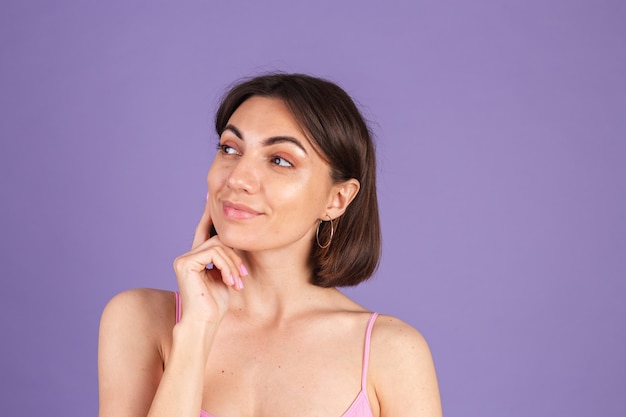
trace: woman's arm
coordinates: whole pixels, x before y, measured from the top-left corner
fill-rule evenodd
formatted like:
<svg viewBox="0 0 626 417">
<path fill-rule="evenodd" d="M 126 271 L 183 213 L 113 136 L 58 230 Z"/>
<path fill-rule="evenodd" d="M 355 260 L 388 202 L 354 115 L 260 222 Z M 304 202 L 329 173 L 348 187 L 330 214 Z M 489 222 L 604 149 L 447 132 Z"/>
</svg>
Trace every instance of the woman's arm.
<svg viewBox="0 0 626 417">
<path fill-rule="evenodd" d="M 99 417 L 146 417 L 163 372 L 163 358 L 161 350 L 161 335 L 171 332 L 174 319 L 174 308 L 168 310 L 167 305 L 174 307 L 172 293 L 156 290 L 140 289 L 123 292 L 112 298 L 105 308 L 101 317 L 98 354 L 99 394 Z M 163 320 L 165 314 L 171 317 L 170 321 Z M 169 324 L 169 329 L 162 329 L 165 323 Z"/>
<path fill-rule="evenodd" d="M 212 341 L 219 324 L 208 324 L 196 322 L 181 322 L 174 327 L 171 353 L 168 362 L 153 400 L 147 417 L 163 417 L 167 416 L 196 417 L 200 415 L 206 363 L 211 349 Z"/>
<path fill-rule="evenodd" d="M 183 309 L 182 319 L 174 326 L 174 298 L 169 292 L 169 299 L 155 300 L 156 294 L 163 296 L 163 292 L 152 290 L 134 290 L 122 293 L 111 300 L 104 310 L 101 322 L 99 349 L 100 417 L 197 417 L 200 413 L 205 369 L 215 334 L 228 307 L 230 287 L 239 290 L 243 288 L 241 276 L 247 274 L 239 256 L 230 248 L 224 246 L 218 236 L 209 237 L 211 219 L 207 203 L 202 217 L 197 227 L 191 251 L 178 257 L 174 263 Z M 169 340 L 170 334 L 172 343 L 165 369 L 164 364 L 163 340 Z M 213 265 L 213 269 L 206 269 L 209 264 Z"/>
<path fill-rule="evenodd" d="M 380 316 L 373 331 L 371 357 L 371 377 L 380 407 L 380 417 L 442 417 L 441 404 L 436 376 L 433 362 L 429 348 L 423 336 L 414 328 L 398 319 L 388 316 Z"/>
<path fill-rule="evenodd" d="M 175 325 L 174 295 L 170 292 L 146 289 L 135 289 L 118 294 L 107 304 L 102 315 L 100 330 L 98 367 L 99 371 L 99 396 L 100 404 L 99 417 L 124 417 L 189 416 L 198 417 L 200 413 L 205 367 L 217 325 L 188 320 Z M 168 359 L 167 367 L 164 372 L 164 350 L 169 344 L 162 343 L 172 334 L 172 344 Z"/>
</svg>

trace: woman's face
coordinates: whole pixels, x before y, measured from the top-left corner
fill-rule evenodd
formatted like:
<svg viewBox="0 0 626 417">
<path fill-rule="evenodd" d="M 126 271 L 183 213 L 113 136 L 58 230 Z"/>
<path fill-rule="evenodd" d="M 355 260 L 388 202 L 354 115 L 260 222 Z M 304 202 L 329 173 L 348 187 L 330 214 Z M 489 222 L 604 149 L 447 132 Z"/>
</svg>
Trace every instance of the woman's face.
<svg viewBox="0 0 626 417">
<path fill-rule="evenodd" d="M 295 244 L 309 249 L 319 220 L 325 218 L 327 207 L 333 199 L 333 186 L 328 165 L 316 152 L 284 103 L 278 99 L 253 96 L 240 105 L 230 118 L 226 127 L 221 135 L 219 148 L 208 174 L 208 183 L 210 198 L 210 212 L 216 229 L 223 243 L 234 248 L 249 251 L 279 249 Z"/>
</svg>

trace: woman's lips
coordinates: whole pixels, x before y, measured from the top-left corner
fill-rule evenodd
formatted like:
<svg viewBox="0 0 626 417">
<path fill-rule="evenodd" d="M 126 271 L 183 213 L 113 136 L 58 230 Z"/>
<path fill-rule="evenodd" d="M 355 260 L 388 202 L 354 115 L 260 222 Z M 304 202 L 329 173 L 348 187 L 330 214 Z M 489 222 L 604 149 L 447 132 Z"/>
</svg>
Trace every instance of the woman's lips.
<svg viewBox="0 0 626 417">
<path fill-rule="evenodd" d="M 223 201 L 222 204 L 223 208 L 223 212 L 226 217 L 230 219 L 239 220 L 244 220 L 251 219 L 261 214 L 255 210 L 249 207 L 242 204 L 233 203 L 228 201 Z"/>
</svg>

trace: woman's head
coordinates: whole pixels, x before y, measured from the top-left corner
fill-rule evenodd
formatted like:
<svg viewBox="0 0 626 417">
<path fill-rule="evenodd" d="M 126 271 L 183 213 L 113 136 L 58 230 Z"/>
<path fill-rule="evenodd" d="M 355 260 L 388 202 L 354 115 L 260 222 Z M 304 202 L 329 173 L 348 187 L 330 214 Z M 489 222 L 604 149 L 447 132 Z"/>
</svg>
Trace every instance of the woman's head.
<svg viewBox="0 0 626 417">
<path fill-rule="evenodd" d="M 229 124 L 232 115 L 247 100 L 255 96 L 280 100 L 291 113 L 311 145 L 320 157 L 328 164 L 332 183 L 338 184 L 355 179 L 359 183 L 358 192 L 342 215 L 332 221 L 334 231 L 330 245 L 324 249 L 312 239 L 310 260 L 313 271 L 313 283 L 325 287 L 355 285 L 371 276 L 377 266 L 380 255 L 380 230 L 376 192 L 376 165 L 374 147 L 370 132 L 362 116 L 351 98 L 338 86 L 328 81 L 301 74 L 271 74 L 248 79 L 234 86 L 225 96 L 216 114 L 215 125 L 218 136 L 222 134 Z M 325 221 L 319 229 L 319 240 L 323 246 L 329 241 L 331 228 L 327 218 L 319 218 Z"/>
</svg>

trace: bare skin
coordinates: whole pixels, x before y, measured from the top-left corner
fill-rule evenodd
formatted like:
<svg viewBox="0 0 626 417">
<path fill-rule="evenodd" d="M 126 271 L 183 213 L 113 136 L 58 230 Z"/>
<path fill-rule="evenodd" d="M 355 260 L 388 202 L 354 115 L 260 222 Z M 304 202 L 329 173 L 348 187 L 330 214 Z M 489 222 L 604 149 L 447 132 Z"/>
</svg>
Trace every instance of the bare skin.
<svg viewBox="0 0 626 417">
<path fill-rule="evenodd" d="M 360 391 L 365 327 L 371 313 L 335 289 L 312 286 L 308 255 L 319 220 L 341 216 L 360 188 L 356 179 L 337 184 L 331 181 L 328 166 L 316 152 L 282 101 L 254 96 L 243 103 L 232 116 L 220 139 L 220 147 L 208 176 L 209 197 L 195 233 L 192 249 L 173 262 L 183 306 L 182 320 L 176 325 L 174 295 L 170 292 L 146 289 L 126 291 L 113 298 L 104 310 L 101 322 L 99 349 L 100 417 L 199 417 L 201 408 L 217 417 L 342 416 Z M 374 326 L 367 379 L 367 393 L 374 416 L 441 416 L 441 409 L 434 367 L 427 344 L 416 330 L 396 318 L 381 315 Z M 209 237 L 210 225 L 216 226 L 220 236 Z"/>
</svg>

